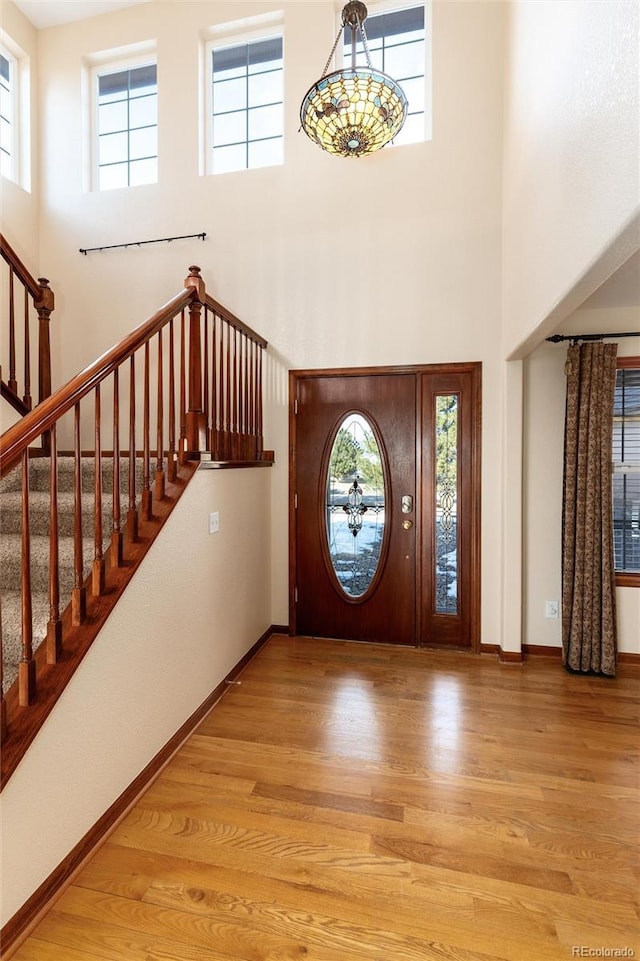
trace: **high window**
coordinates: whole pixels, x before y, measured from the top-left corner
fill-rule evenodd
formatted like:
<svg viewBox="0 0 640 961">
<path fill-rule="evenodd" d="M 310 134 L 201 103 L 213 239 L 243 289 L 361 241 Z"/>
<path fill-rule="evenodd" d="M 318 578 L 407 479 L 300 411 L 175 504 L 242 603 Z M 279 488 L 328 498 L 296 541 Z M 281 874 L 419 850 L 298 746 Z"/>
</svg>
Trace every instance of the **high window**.
<svg viewBox="0 0 640 961">
<path fill-rule="evenodd" d="M 97 70 L 97 153 L 98 189 L 103 190 L 153 183 L 158 180 L 157 119 L 158 100 L 157 89 L 157 68 L 154 62 L 114 70 Z"/>
<path fill-rule="evenodd" d="M 210 103 L 210 136 L 208 172 L 219 173 L 279 164 L 283 163 L 283 36 L 272 36 L 230 46 L 210 47 L 211 62 Z"/>
<path fill-rule="evenodd" d="M 15 59 L 3 48 L 0 52 L 0 171 L 4 176 L 14 179 L 16 166 L 16 142 L 15 131 L 16 109 L 16 66 Z"/>
<path fill-rule="evenodd" d="M 408 113 L 404 126 L 393 142 L 397 145 L 422 141 L 427 137 L 425 7 L 421 5 L 399 10 L 369 14 L 364 24 L 372 65 L 392 77 L 402 88 L 408 100 Z M 345 28 L 344 35 L 343 57 L 346 64 L 351 64 L 351 28 Z M 356 63 L 361 66 L 366 62 L 363 43 L 360 37 L 356 47 Z"/>
<path fill-rule="evenodd" d="M 640 586 L 640 358 L 619 358 L 614 401 L 613 452 L 613 497 L 615 566 L 617 584 Z"/>
</svg>

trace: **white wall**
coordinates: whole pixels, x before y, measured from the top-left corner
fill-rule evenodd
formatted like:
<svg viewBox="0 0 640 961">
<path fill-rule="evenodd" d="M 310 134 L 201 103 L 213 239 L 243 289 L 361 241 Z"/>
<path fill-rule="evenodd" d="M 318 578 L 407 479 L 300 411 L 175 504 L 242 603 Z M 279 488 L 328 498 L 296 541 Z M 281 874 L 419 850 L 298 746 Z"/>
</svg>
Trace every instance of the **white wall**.
<svg viewBox="0 0 640 961">
<path fill-rule="evenodd" d="M 43 728 L 2 793 L 2 924 L 8 920 L 162 747 L 270 625 L 270 468 L 235 470 L 201 470 L 197 472 L 138 571 Z M 208 514 L 215 509 L 220 515 L 220 533 L 208 535 Z"/>
<path fill-rule="evenodd" d="M 504 350 L 523 356 L 578 306 L 640 246 L 640 86 L 638 82 L 640 6 L 632 0 L 556 0 L 544 3 L 537 0 L 516 0 L 508 5 L 508 54 L 505 93 L 504 264 Z"/>
<path fill-rule="evenodd" d="M 266 446 L 275 448 L 278 466 L 274 474 L 274 623 L 287 623 L 287 520 L 287 407 L 282 385 L 285 368 L 482 360 L 484 364 L 484 512 L 483 553 L 487 571 L 500 568 L 499 485 L 490 482 L 501 457 L 500 273 L 503 5 L 492 3 L 435 3 L 433 13 L 433 142 L 388 149 L 354 163 L 325 155 L 299 131 L 298 104 L 324 64 L 336 29 L 334 3 L 244 2 L 153 3 L 41 33 L 40 44 L 44 127 L 41 142 L 47 158 L 43 187 L 41 260 L 51 265 L 65 322 L 56 363 L 62 377 L 71 375 L 154 310 L 180 286 L 189 263 L 199 263 L 211 293 L 272 343 L 275 396 L 268 399 Z M 284 8 L 286 126 L 285 165 L 216 176 L 198 176 L 199 37 L 212 25 L 271 10 Z M 126 42 L 156 41 L 158 57 L 160 165 L 159 184 L 102 194 L 83 190 L 85 133 L 83 126 L 83 58 Z M 208 239 L 80 256 L 77 248 L 203 231 Z M 483 578 L 483 637 L 494 644 L 500 635 L 500 585 L 497 576 Z"/>
<path fill-rule="evenodd" d="M 524 497 L 525 508 L 524 597 L 524 644 L 561 647 L 561 619 L 546 619 L 545 600 L 561 600 L 561 532 L 564 423 L 566 384 L 564 369 L 567 345 L 543 343 L 525 360 Z M 578 310 L 562 326 L 563 333 L 594 333 L 608 330 L 633 331 L 640 329 L 640 309 L 629 308 Z M 640 590 L 618 587 L 616 593 L 618 620 L 618 647 L 621 652 L 640 654 Z M 640 356 L 640 338 L 620 338 L 618 346 L 618 356 Z"/>
</svg>

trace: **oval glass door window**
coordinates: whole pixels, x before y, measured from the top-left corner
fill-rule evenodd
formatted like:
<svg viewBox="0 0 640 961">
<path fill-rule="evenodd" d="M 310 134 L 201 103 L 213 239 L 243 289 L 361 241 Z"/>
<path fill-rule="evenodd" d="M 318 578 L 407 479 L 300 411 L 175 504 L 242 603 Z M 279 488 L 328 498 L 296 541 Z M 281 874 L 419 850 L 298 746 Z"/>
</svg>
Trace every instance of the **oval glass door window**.
<svg viewBox="0 0 640 961">
<path fill-rule="evenodd" d="M 380 563 L 385 527 L 385 488 L 382 455 L 372 427 L 364 415 L 352 412 L 341 422 L 334 439 L 327 471 L 326 490 L 326 533 L 330 560 L 339 585 L 349 598 L 361 598 L 366 594 L 373 582 Z"/>
</svg>

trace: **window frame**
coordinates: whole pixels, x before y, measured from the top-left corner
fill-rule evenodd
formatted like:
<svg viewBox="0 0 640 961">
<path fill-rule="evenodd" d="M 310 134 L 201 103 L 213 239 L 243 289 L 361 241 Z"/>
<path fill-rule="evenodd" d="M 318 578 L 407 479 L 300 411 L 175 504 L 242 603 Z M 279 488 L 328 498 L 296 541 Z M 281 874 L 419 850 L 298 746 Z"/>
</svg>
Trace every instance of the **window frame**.
<svg viewBox="0 0 640 961">
<path fill-rule="evenodd" d="M 156 67 L 156 95 L 159 108 L 160 98 L 160 86 L 158 76 L 158 59 L 155 46 L 145 47 L 144 51 L 107 59 L 101 57 L 99 61 L 91 64 L 90 76 L 91 90 L 91 187 L 93 191 L 106 194 L 114 190 L 127 190 L 152 186 L 160 181 L 160 162 L 159 141 L 156 142 L 156 180 L 148 183 L 123 185 L 119 187 L 107 188 L 100 188 L 100 169 L 99 98 L 99 77 L 152 65 Z M 158 138 L 160 126 L 159 116 L 157 113 L 155 124 Z M 129 179 L 131 155 L 128 147 L 127 160 Z M 129 135 L 131 131 L 130 125 L 126 130 Z"/>
<path fill-rule="evenodd" d="M 6 87 L 11 104 L 12 116 L 10 120 L 4 117 L 10 129 L 10 135 L 8 149 L 5 149 L 5 144 L 2 145 L 2 152 L 8 156 L 9 162 L 9 172 L 2 173 L 5 177 L 14 182 L 18 181 L 16 175 L 19 170 L 19 138 L 18 134 L 19 120 L 19 94 L 18 71 L 18 61 L 14 54 L 4 44 L 0 43 L 0 55 L 9 63 L 9 80 Z M 4 81 L 0 81 L 4 87 Z"/>
<path fill-rule="evenodd" d="M 204 171 L 206 175 L 219 176 L 225 174 L 240 173 L 244 171 L 265 169 L 284 166 L 285 160 L 285 133 L 286 125 L 285 102 L 285 34 L 283 20 L 279 17 L 275 22 L 270 18 L 268 24 L 237 33 L 225 31 L 223 27 L 209 36 L 204 45 L 205 75 L 204 120 L 205 126 L 203 139 L 205 152 Z M 248 165 L 227 170 L 214 170 L 213 105 L 213 52 L 239 46 L 243 46 L 272 39 L 279 39 L 282 44 L 282 128 L 280 136 L 282 144 L 282 162 L 253 167 Z M 247 146 L 254 141 L 249 140 L 247 131 L 247 138 L 244 142 Z M 250 108 L 248 104 L 244 109 L 247 114 Z"/>
<path fill-rule="evenodd" d="M 12 66 L 14 75 L 11 84 L 11 92 L 13 116 L 12 120 L 11 153 L 10 157 L 11 171 L 1 175 L 5 178 L 28 192 L 31 191 L 31 118 L 30 58 L 5 30 L 0 28 L 0 51 Z"/>
<path fill-rule="evenodd" d="M 405 3 L 400 4 L 383 0 L 383 2 L 367 4 L 367 17 L 364 26 L 368 39 L 367 23 L 379 16 L 422 7 L 424 11 L 424 44 L 423 85 L 424 109 L 422 113 L 422 135 L 419 139 L 402 142 L 395 138 L 386 146 L 391 147 L 405 147 L 430 141 L 432 137 L 432 40 L 431 17 L 431 0 L 423 0 L 423 2 L 413 2 L 409 0 Z M 350 53 L 347 53 L 344 42 L 339 44 L 335 59 L 336 65 L 349 66 L 351 62 Z M 365 62 L 364 55 L 358 55 L 357 64 Z M 411 111 L 411 101 L 409 107 L 407 118 L 418 113 Z M 393 74 L 389 75 L 402 86 L 402 82 Z M 377 43 L 369 40 L 369 46 Z M 358 44 L 362 45 L 362 41 L 358 39 Z M 340 16 L 339 23 L 343 24 Z M 372 62 L 374 59 L 372 50 Z"/>
<path fill-rule="evenodd" d="M 631 587 L 640 588 L 640 572 L 623 571 L 615 569 L 615 583 L 616 587 Z M 627 357 L 617 357 L 617 370 L 624 369 L 640 369 L 640 356 L 631 356 Z M 616 470 L 612 459 L 612 468 L 611 475 L 613 484 L 613 477 Z"/>
</svg>

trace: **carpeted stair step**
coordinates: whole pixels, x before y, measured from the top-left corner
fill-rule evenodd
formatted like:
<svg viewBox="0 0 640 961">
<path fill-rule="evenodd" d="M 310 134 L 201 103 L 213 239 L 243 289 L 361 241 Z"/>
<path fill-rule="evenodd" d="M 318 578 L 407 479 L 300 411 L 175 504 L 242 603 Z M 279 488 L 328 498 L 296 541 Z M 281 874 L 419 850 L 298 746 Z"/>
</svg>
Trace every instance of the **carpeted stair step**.
<svg viewBox="0 0 640 961">
<path fill-rule="evenodd" d="M 2 504 L 0 512 L 0 535 L 20 534 L 22 527 L 22 496 L 20 491 L 11 491 L 2 494 Z M 29 505 L 30 535 L 47 534 L 50 527 L 50 499 L 48 491 L 30 491 Z M 73 492 L 64 491 L 58 493 L 58 527 L 60 536 L 74 536 L 75 497 Z M 93 531 L 94 516 L 94 494 L 82 494 L 82 527 L 84 534 Z M 102 506 L 103 530 L 107 539 L 112 529 L 112 494 L 104 494 Z M 121 523 L 124 525 L 126 506 L 129 502 L 121 496 Z"/>
<path fill-rule="evenodd" d="M 6 692 L 17 676 L 21 650 L 21 593 L 14 591 L 2 592 L 3 665 L 3 687 Z M 37 593 L 32 594 L 32 618 L 34 646 L 45 637 L 50 613 L 49 606 L 48 593 Z"/>
<path fill-rule="evenodd" d="M 21 647 L 22 622 L 21 603 L 22 548 L 21 541 L 22 514 L 21 469 L 16 468 L 0 481 L 0 589 L 2 597 L 2 631 L 4 678 L 3 687 L 5 692 L 16 677 Z M 29 464 L 29 498 L 33 641 L 34 651 L 46 634 L 46 627 L 49 617 L 49 558 L 50 462 L 48 458 L 33 458 Z M 74 581 L 74 520 L 75 502 L 74 487 L 75 459 L 71 457 L 58 457 L 58 501 L 60 601 L 61 613 L 69 603 Z M 81 470 L 83 549 L 83 579 L 89 575 L 93 562 L 94 485 L 95 463 L 93 457 L 82 458 Z M 103 551 L 109 546 L 112 527 L 113 460 L 105 457 L 102 464 L 103 509 Z M 121 520 L 124 525 L 128 501 L 129 460 L 127 456 L 120 461 Z M 143 474 L 142 459 L 136 459 L 136 501 L 139 506 Z M 151 470 L 155 471 L 155 461 L 151 462 Z"/>
</svg>

